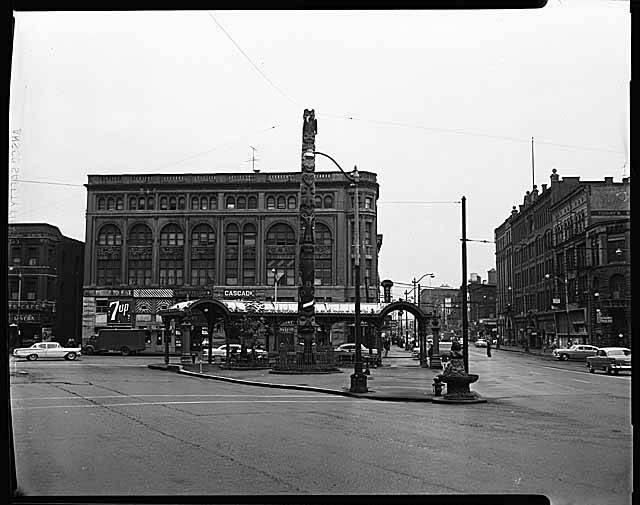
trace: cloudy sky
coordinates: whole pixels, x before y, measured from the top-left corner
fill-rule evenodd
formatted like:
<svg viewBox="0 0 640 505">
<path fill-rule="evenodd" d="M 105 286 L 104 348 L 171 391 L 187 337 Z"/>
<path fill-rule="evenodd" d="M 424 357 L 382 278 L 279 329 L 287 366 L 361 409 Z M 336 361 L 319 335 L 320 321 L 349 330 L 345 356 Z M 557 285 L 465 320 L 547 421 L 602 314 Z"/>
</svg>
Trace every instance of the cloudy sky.
<svg viewBox="0 0 640 505">
<path fill-rule="evenodd" d="M 545 9 L 521 11 L 228 11 L 74 13 L 70 12 L 17 13 L 11 88 L 11 128 L 20 137 L 12 144 L 10 222 L 46 222 L 58 226 L 63 234 L 84 241 L 87 174 L 251 172 L 251 146 L 255 147 L 256 167 L 264 172 L 299 171 L 303 109 L 314 108 L 318 119 L 317 150 L 330 154 L 345 168 L 376 172 L 380 186 L 378 233 L 384 234 L 380 260 L 380 277 L 406 283 L 426 273 L 435 273 L 431 285 L 461 284 L 461 195 L 467 198 L 467 236 L 474 240 L 493 240 L 493 233 L 533 185 L 547 183 L 553 167 L 562 175 L 592 180 L 628 175 L 628 85 L 630 78 L 630 19 L 628 2 L 611 0 L 551 0 Z M 496 263 L 493 243 L 468 243 L 468 271 L 483 276 Z M 317 159 L 318 171 L 335 170 L 329 160 Z M 535 172 L 531 160 L 531 137 L 534 141 Z"/>
</svg>

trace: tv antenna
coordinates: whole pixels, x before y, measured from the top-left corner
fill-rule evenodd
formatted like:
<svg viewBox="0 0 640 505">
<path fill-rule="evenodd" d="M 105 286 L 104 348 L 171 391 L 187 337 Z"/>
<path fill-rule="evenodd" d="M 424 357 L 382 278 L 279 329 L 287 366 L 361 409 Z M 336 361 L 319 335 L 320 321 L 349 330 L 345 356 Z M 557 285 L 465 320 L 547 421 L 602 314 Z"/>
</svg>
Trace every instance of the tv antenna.
<svg viewBox="0 0 640 505">
<path fill-rule="evenodd" d="M 255 162 L 258 161 L 259 161 L 259 159 L 255 157 L 256 148 L 252 146 L 248 146 L 252 149 L 252 157 L 248 160 L 246 161 L 251 161 L 252 163 L 252 170 L 256 173 L 260 172 L 259 171 L 259 169 L 255 169 Z"/>
</svg>

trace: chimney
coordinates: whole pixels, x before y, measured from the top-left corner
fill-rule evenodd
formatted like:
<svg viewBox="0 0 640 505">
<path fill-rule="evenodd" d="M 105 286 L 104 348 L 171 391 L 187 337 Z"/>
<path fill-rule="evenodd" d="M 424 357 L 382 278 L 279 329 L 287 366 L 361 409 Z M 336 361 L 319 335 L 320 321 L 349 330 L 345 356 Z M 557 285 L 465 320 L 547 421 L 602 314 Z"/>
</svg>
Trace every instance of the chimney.
<svg viewBox="0 0 640 505">
<path fill-rule="evenodd" d="M 623 177 L 622 179 L 622 183 L 629 183 L 629 177 Z"/>
<path fill-rule="evenodd" d="M 554 167 L 554 169 L 552 169 L 552 174 L 550 177 L 551 183 L 557 182 L 559 181 L 559 177 L 557 173 L 557 171 Z"/>
<path fill-rule="evenodd" d="M 613 184 L 613 177 L 605 177 L 604 179 L 605 183 L 609 184 Z"/>
<path fill-rule="evenodd" d="M 542 189 L 542 192 L 546 191 L 547 187 L 547 184 L 543 184 L 541 185 Z"/>
<path fill-rule="evenodd" d="M 514 216 L 518 214 L 518 211 L 515 205 L 513 207 L 512 205 L 511 216 Z"/>
</svg>

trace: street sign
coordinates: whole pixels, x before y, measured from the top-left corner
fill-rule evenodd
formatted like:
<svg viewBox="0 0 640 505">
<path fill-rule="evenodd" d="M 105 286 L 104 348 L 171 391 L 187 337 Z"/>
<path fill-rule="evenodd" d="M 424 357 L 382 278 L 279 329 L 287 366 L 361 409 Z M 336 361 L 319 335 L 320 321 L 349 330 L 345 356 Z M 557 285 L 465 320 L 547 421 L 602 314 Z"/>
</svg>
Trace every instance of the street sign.
<svg viewBox="0 0 640 505">
<path fill-rule="evenodd" d="M 606 324 L 611 324 L 613 321 L 613 317 L 611 316 L 600 316 L 600 322 Z"/>
</svg>

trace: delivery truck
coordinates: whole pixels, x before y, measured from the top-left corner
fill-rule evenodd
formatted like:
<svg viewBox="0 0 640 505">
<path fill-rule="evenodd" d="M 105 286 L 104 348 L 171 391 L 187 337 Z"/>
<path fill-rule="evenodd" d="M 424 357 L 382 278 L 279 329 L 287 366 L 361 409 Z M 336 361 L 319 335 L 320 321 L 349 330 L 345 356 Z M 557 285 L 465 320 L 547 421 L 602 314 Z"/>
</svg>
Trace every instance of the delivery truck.
<svg viewBox="0 0 640 505">
<path fill-rule="evenodd" d="M 147 338 L 149 337 L 148 330 L 140 329 L 100 329 L 97 335 L 94 335 L 87 341 L 82 350 L 82 354 L 87 355 L 105 353 L 120 353 L 125 356 L 132 355 L 145 350 Z"/>
</svg>

